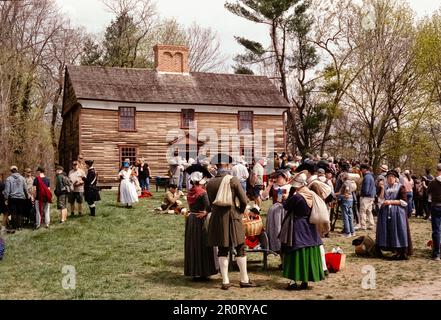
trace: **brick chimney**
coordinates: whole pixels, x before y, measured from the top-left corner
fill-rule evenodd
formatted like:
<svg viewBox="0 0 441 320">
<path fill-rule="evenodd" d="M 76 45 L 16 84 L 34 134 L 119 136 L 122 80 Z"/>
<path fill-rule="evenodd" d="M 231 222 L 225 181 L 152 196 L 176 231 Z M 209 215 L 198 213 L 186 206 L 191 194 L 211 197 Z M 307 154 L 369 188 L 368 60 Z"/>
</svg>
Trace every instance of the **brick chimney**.
<svg viewBox="0 0 441 320">
<path fill-rule="evenodd" d="M 160 44 L 154 46 L 155 60 L 155 70 L 159 72 L 166 73 L 174 73 L 189 74 L 189 64 L 188 62 L 189 50 L 186 46 L 170 45 L 158 45 Z"/>
</svg>

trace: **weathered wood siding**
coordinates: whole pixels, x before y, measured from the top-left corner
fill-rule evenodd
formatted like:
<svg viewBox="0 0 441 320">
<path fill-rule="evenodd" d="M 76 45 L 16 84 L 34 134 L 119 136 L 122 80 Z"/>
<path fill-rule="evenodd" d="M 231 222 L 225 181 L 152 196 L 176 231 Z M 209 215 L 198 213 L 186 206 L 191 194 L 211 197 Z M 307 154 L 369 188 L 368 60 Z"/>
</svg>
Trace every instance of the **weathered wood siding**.
<svg viewBox="0 0 441 320">
<path fill-rule="evenodd" d="M 68 171 L 71 165 L 72 159 L 77 159 L 80 148 L 80 121 L 81 107 L 78 103 L 69 77 L 66 71 L 62 113 L 63 121 L 60 135 L 59 146 L 59 163 Z"/>
<path fill-rule="evenodd" d="M 120 164 L 120 146 L 136 146 L 138 151 L 137 158 L 144 157 L 149 164 L 152 172 L 152 176 L 161 175 L 166 175 L 168 168 L 166 158 L 166 154 L 169 147 L 168 141 L 173 140 L 166 136 L 169 131 L 180 127 L 180 113 L 172 112 L 137 112 L 136 119 L 137 132 L 119 132 L 118 127 L 118 111 L 92 109 L 81 109 L 81 124 L 80 151 L 86 159 L 94 159 L 96 168 L 100 177 L 100 185 L 114 185 L 118 183 L 118 172 Z M 198 128 L 198 132 L 205 129 L 214 129 L 220 138 L 221 129 L 232 129 L 237 130 L 237 114 L 229 114 L 199 113 L 196 111 L 195 118 Z M 254 115 L 254 129 L 275 129 L 275 147 L 278 152 L 283 151 L 283 125 L 282 116 L 266 116 Z"/>
</svg>

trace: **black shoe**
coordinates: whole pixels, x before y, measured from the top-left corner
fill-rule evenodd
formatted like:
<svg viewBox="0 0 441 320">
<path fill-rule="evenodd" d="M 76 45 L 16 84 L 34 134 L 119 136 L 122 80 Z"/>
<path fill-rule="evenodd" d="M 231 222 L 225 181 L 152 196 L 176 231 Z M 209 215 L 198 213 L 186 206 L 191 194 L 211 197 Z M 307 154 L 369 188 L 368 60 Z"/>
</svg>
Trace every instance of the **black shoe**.
<svg viewBox="0 0 441 320">
<path fill-rule="evenodd" d="M 240 282 L 240 287 L 243 288 L 257 287 L 257 285 L 250 280 L 248 281 L 250 282 L 246 283 Z"/>
<path fill-rule="evenodd" d="M 325 277 L 328 277 L 329 275 L 329 270 L 325 270 L 324 273 Z"/>
<path fill-rule="evenodd" d="M 302 282 L 300 286 L 299 285 L 298 290 L 307 290 L 308 288 L 308 283 L 304 282 Z"/>
<path fill-rule="evenodd" d="M 409 260 L 408 256 L 406 254 L 403 254 L 399 255 L 397 260 Z"/>
<path fill-rule="evenodd" d="M 229 284 L 222 284 L 221 289 L 224 290 L 230 290 L 228 289 L 232 286 L 231 283 L 227 283 Z"/>
<path fill-rule="evenodd" d="M 298 290 L 298 285 L 295 283 L 291 284 L 290 282 L 286 288 L 286 290 L 290 291 L 294 291 Z"/>
</svg>

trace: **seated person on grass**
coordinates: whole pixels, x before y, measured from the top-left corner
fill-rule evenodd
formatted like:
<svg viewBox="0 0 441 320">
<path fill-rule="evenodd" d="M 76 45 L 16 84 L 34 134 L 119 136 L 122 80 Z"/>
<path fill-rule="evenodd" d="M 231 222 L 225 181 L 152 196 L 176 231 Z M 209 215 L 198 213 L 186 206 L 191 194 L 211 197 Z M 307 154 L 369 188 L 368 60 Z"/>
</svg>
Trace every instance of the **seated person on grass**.
<svg viewBox="0 0 441 320">
<path fill-rule="evenodd" d="M 181 200 L 178 199 L 185 197 L 183 192 L 178 190 L 176 184 L 170 184 L 168 190 L 165 195 L 163 202 L 160 207 L 159 207 L 154 210 L 158 211 L 162 211 L 165 213 L 174 214 L 172 213 L 179 214 L 186 214 L 187 210 L 183 205 Z"/>
</svg>

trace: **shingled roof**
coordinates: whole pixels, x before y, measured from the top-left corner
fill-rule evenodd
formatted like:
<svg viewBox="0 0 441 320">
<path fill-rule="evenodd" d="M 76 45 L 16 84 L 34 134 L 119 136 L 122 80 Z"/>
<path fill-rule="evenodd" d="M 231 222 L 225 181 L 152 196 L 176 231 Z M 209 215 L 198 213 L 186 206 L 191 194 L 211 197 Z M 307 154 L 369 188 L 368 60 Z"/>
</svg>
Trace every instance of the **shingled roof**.
<svg viewBox="0 0 441 320">
<path fill-rule="evenodd" d="M 67 69 L 67 75 L 72 85 L 77 99 L 142 103 L 175 104 L 208 105 L 261 107 L 280 107 L 284 108 L 290 107 L 283 97 L 267 77 L 263 76 L 206 73 L 174 74 L 166 74 L 146 69 L 78 66 L 69 65 Z"/>
</svg>

